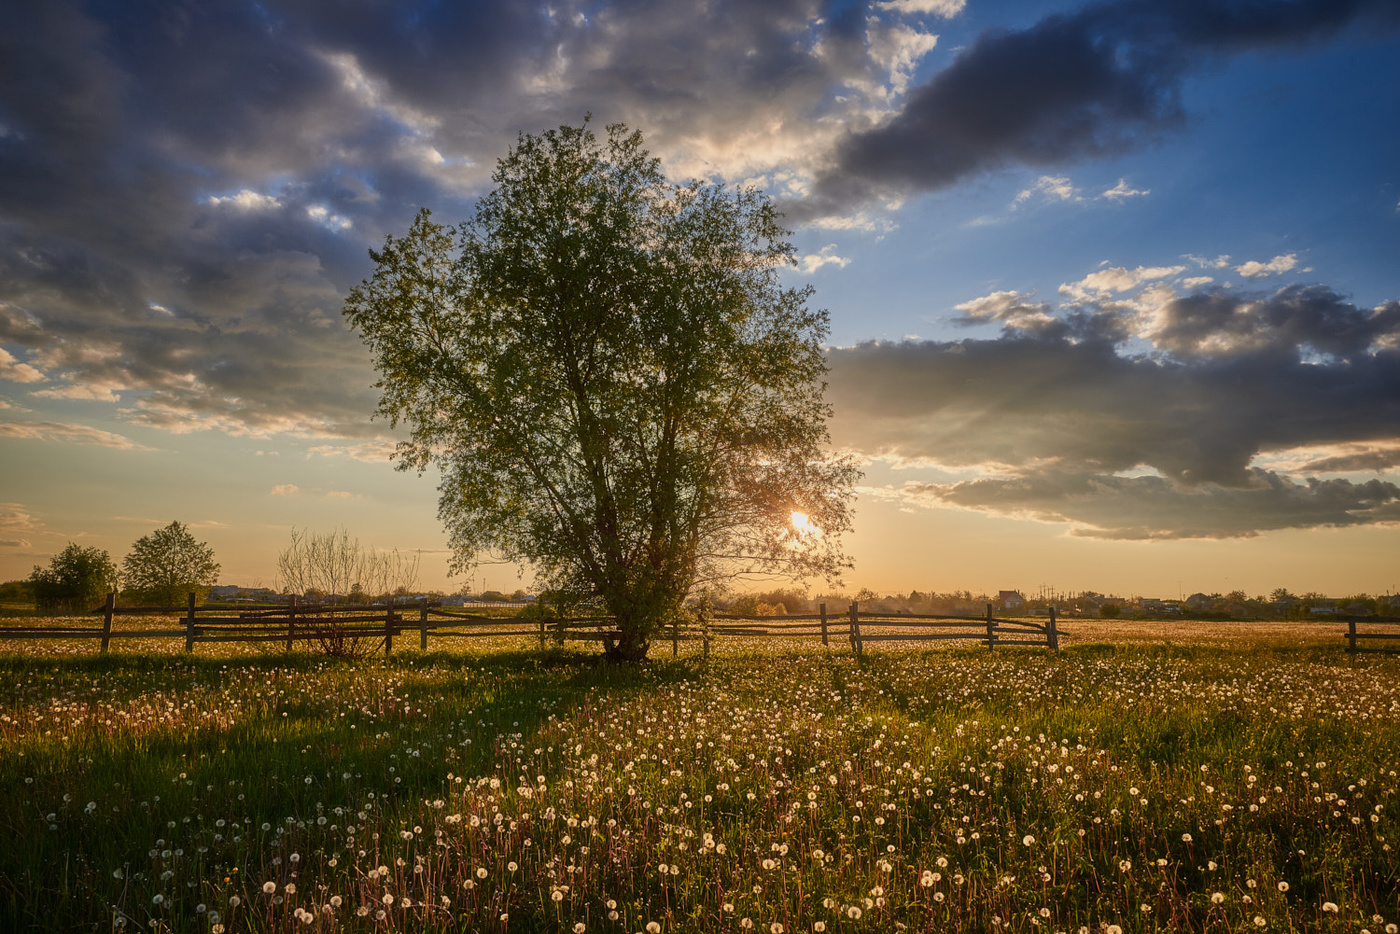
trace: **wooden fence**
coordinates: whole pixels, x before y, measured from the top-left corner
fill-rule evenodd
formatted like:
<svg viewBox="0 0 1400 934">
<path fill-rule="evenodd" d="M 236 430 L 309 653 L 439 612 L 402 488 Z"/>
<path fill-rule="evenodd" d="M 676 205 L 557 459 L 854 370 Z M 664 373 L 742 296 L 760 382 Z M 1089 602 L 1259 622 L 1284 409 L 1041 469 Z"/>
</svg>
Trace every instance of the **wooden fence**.
<svg viewBox="0 0 1400 934">
<path fill-rule="evenodd" d="M 614 619 L 602 616 L 559 618 L 490 617 L 441 608 L 425 600 L 401 604 L 354 606 L 329 606 L 292 601 L 288 604 L 258 606 L 198 605 L 192 593 L 185 607 L 117 607 L 111 593 L 98 611 L 102 614 L 101 626 L 0 627 L 0 639 L 99 639 L 101 651 L 106 652 L 112 639 L 149 638 L 183 638 L 187 653 L 200 643 L 229 642 L 282 643 L 289 652 L 298 641 L 325 648 L 359 646 L 362 640 L 383 640 L 372 649 L 392 653 L 395 639 L 416 630 L 420 650 L 426 650 L 429 638 L 474 638 L 498 636 L 537 636 L 542 646 L 549 640 L 601 641 L 619 638 Z M 985 616 L 901 615 L 862 613 L 855 602 L 843 613 L 829 614 L 824 603 L 817 614 L 769 617 L 700 614 L 685 625 L 677 620 L 656 641 L 671 641 L 672 655 L 678 655 L 681 641 L 702 641 L 706 656 L 717 639 L 751 637 L 813 638 L 828 646 L 833 638 L 848 642 L 855 654 L 863 654 L 866 642 L 958 640 L 985 644 L 990 650 L 1003 645 L 1040 646 L 1059 652 L 1059 633 L 1053 608 L 1045 623 L 995 617 L 989 603 Z M 114 617 L 179 615 L 179 628 L 124 630 L 113 628 Z"/>
<path fill-rule="evenodd" d="M 1392 617 L 1347 617 L 1348 631 L 1341 636 L 1348 641 L 1347 653 L 1400 653 L 1400 627 L 1395 626 L 1400 622 L 1400 618 Z M 1358 624 L 1374 625 L 1390 625 L 1390 631 L 1370 632 L 1358 631 Z M 1358 645 L 1358 640 L 1391 640 L 1392 644 L 1368 648 Z"/>
</svg>

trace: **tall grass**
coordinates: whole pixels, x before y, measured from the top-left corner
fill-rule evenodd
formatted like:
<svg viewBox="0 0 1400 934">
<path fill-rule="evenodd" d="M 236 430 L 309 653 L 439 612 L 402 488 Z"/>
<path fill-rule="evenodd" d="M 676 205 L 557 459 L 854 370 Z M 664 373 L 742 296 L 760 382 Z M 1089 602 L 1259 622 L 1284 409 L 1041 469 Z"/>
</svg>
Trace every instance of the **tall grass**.
<svg viewBox="0 0 1400 934">
<path fill-rule="evenodd" d="M 1323 649 L 1081 646 L 1058 658 L 1038 652 L 950 650 L 877 652 L 863 658 L 779 646 L 710 658 L 659 659 L 639 669 L 611 668 L 575 651 L 411 654 L 347 664 L 301 655 L 0 657 L 0 929 L 211 931 L 830 931 L 1397 930 L 1400 892 L 1394 823 L 1400 752 L 1400 663 Z"/>
</svg>

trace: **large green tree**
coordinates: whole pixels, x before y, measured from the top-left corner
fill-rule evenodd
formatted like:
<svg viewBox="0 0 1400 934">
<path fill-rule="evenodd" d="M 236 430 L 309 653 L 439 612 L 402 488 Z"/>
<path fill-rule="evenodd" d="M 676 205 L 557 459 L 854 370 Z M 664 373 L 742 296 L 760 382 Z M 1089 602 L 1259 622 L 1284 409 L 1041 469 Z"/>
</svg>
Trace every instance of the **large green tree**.
<svg viewBox="0 0 1400 934">
<path fill-rule="evenodd" d="M 172 521 L 169 525 L 136 540 L 123 563 L 123 584 L 136 600 L 160 606 L 183 606 L 189 593 L 194 592 L 198 600 L 203 600 L 217 582 L 220 566 L 214 559 L 214 552 L 207 543 L 198 542 L 186 526 L 178 521 Z"/>
<path fill-rule="evenodd" d="M 456 228 L 438 225 L 424 209 L 403 237 L 387 237 L 372 277 L 350 292 L 344 311 L 374 354 L 382 397 L 378 412 L 412 430 L 397 454 L 400 469 L 441 468 L 440 509 L 460 570 L 484 554 L 533 565 L 545 587 L 602 600 L 622 633 L 608 654 L 628 661 L 645 658 L 651 636 L 677 613 L 692 590 L 722 576 L 757 573 L 834 577 L 846 563 L 838 538 L 848 528 L 855 467 L 828 454 L 824 394 L 826 313 L 807 308 L 810 288 L 784 288 L 777 273 L 795 259 L 772 202 L 755 189 L 668 181 L 636 132 L 615 124 L 600 141 L 586 125 L 523 136 L 495 168 L 493 190 L 479 201 L 473 218 Z"/>
<path fill-rule="evenodd" d="M 114 590 L 117 584 L 117 569 L 108 552 L 96 547 L 85 547 L 71 542 L 51 560 L 48 568 L 34 567 L 30 579 L 33 589 L 37 609 L 44 611 L 79 613 L 87 612 L 102 602 L 108 592 Z"/>
</svg>

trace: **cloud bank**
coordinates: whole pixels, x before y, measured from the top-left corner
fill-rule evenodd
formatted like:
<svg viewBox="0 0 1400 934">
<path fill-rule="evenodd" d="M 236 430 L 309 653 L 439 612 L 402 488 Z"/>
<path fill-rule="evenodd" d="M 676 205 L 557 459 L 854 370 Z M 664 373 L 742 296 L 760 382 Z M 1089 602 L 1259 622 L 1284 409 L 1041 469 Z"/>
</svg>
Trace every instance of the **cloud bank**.
<svg viewBox="0 0 1400 934">
<path fill-rule="evenodd" d="M 1336 527 L 1400 521 L 1400 488 L 1393 477 L 1344 475 L 1393 473 L 1400 460 L 1400 301 L 1361 309 L 1327 287 L 1294 285 L 1263 294 L 1222 289 L 1181 292 L 1169 280 L 1185 266 L 1110 270 L 1061 289 L 1069 300 L 1057 306 L 1013 293 L 998 293 L 961 305 L 968 326 L 998 324 L 1000 336 L 945 342 L 868 343 L 830 351 L 834 438 L 840 445 L 901 466 L 934 467 L 968 476 L 943 482 L 917 481 L 883 493 L 915 504 L 960 507 L 1071 524 L 1074 535 L 1124 539 L 1228 538 L 1287 528 Z M 1288 468 L 1289 452 L 1308 451 Z"/>
</svg>

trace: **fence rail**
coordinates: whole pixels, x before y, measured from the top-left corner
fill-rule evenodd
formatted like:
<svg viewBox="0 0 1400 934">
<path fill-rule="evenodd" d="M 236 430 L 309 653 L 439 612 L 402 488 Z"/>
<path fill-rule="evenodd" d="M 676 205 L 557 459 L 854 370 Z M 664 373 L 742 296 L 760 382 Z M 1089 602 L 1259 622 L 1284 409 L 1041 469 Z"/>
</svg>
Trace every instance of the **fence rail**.
<svg viewBox="0 0 1400 934">
<path fill-rule="evenodd" d="M 1348 642 L 1347 653 L 1384 653 L 1389 654 L 1400 653 L 1400 627 L 1395 626 L 1400 623 L 1400 618 L 1394 617 L 1365 618 L 1349 617 L 1345 619 L 1348 625 L 1348 631 L 1340 636 Z M 1371 632 L 1358 632 L 1358 624 L 1376 625 L 1391 625 L 1391 631 Z M 1358 640 L 1391 640 L 1393 644 L 1369 648 L 1358 646 Z"/>
<path fill-rule="evenodd" d="M 266 606 L 197 605 L 192 593 L 184 607 L 117 607 L 112 593 L 103 605 L 101 626 L 0 627 L 0 639 L 100 639 L 101 651 L 108 651 L 111 639 L 184 638 L 187 653 L 200 643 L 235 642 L 282 643 L 289 652 L 296 643 L 359 645 L 361 640 L 383 640 L 371 650 L 392 653 L 395 639 L 417 629 L 420 650 L 426 650 L 429 637 L 466 639 L 502 636 L 536 636 L 542 646 L 548 641 L 604 641 L 621 639 L 614 619 L 603 616 L 546 618 L 495 617 L 444 609 L 424 599 L 413 603 L 336 607 L 298 602 Z M 1059 652 L 1059 632 L 1054 608 L 1044 623 L 994 617 L 990 603 L 984 616 L 864 614 L 854 602 L 845 612 L 830 614 L 824 603 L 817 614 L 765 617 L 699 613 L 691 623 L 673 622 L 668 631 L 657 633 L 657 642 L 670 641 L 675 656 L 682 641 L 702 641 L 707 656 L 715 640 L 730 638 L 813 638 L 828 646 L 833 638 L 847 641 L 855 654 L 863 654 L 866 642 L 966 641 L 988 646 L 1039 646 Z M 113 630 L 113 620 L 119 616 L 180 615 L 180 628 Z"/>
</svg>

